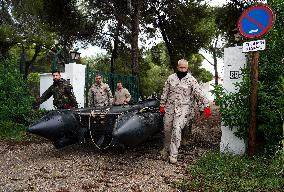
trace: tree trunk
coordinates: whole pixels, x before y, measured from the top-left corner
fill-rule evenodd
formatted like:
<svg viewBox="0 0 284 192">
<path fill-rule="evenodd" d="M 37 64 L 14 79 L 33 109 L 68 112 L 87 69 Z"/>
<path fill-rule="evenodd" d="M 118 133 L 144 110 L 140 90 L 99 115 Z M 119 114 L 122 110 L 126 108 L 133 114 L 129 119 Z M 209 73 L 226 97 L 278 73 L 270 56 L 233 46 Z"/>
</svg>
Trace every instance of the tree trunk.
<svg viewBox="0 0 284 192">
<path fill-rule="evenodd" d="M 219 81 L 218 68 L 217 54 L 218 50 L 218 41 L 219 37 L 218 39 L 219 35 L 217 33 L 216 35 L 214 45 L 212 47 L 212 52 L 213 62 L 214 60 L 213 64 L 215 75 L 214 73 L 215 81 L 215 85 L 218 85 L 219 82 L 217 81 Z"/>
<path fill-rule="evenodd" d="M 117 57 L 118 53 L 118 48 L 119 38 L 118 40 L 119 36 L 119 32 L 122 25 L 122 24 L 123 23 L 118 20 L 116 31 L 114 35 L 114 47 L 112 51 L 111 62 L 111 73 L 114 73 L 115 69 L 115 61 Z"/>
<path fill-rule="evenodd" d="M 35 63 L 36 59 L 39 54 L 41 50 L 41 46 L 40 45 L 36 45 L 35 52 L 31 60 L 30 61 L 26 61 L 25 64 L 24 75 L 23 77 L 26 81 L 29 73 L 29 71 L 31 66 Z"/>
<path fill-rule="evenodd" d="M 19 69 L 20 67 L 20 74 L 23 75 L 25 74 L 25 70 L 26 56 L 24 47 L 22 44 L 22 48 L 20 58 Z"/>
<path fill-rule="evenodd" d="M 177 61 L 178 59 L 172 48 L 171 44 L 166 33 L 165 29 L 163 25 L 163 21 L 160 15 L 159 14 L 158 10 L 156 13 L 158 17 L 158 24 L 159 28 L 161 31 L 162 36 L 166 46 L 169 56 L 170 60 L 170 64 L 172 68 L 176 71 L 177 69 Z"/>
<path fill-rule="evenodd" d="M 139 76 L 139 72 L 138 53 L 138 44 L 139 26 L 140 13 L 141 5 L 140 0 L 133 0 L 133 10 L 131 15 L 132 17 L 132 31 L 131 50 L 131 57 L 132 65 L 131 63 L 132 69 L 132 74 L 135 76 Z"/>
<path fill-rule="evenodd" d="M 218 81 L 219 77 L 218 74 L 217 61 L 217 57 L 216 52 L 214 49 L 213 54 L 214 65 L 215 79 L 215 85 L 218 85 Z"/>
</svg>

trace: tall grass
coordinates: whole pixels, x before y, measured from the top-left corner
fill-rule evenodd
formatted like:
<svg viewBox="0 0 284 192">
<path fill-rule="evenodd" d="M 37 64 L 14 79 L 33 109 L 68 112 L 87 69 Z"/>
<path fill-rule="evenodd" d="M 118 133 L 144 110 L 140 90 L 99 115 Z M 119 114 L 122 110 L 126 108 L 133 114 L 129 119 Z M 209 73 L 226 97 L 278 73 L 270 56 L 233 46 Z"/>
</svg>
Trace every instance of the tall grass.
<svg viewBox="0 0 284 192">
<path fill-rule="evenodd" d="M 274 157 L 268 158 L 264 156 L 260 156 L 250 159 L 246 157 L 242 157 L 230 155 L 225 155 L 215 152 L 210 152 L 201 157 L 195 164 L 188 167 L 188 176 L 182 180 L 176 183 L 176 187 L 182 191 L 223 191 L 227 192 L 236 191 L 284 191 L 284 151 L 282 150 L 277 153 Z"/>
</svg>

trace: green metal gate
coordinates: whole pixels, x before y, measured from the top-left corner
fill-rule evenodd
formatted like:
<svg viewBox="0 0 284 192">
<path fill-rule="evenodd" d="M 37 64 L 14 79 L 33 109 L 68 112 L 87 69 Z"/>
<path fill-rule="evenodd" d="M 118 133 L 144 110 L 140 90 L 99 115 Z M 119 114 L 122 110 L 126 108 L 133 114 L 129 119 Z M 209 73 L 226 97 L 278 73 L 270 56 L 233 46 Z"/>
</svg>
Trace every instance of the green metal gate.
<svg viewBox="0 0 284 192">
<path fill-rule="evenodd" d="M 130 76 L 118 74 L 114 74 L 112 73 L 94 70 L 90 69 L 88 65 L 87 64 L 86 73 L 85 92 L 85 106 L 87 106 L 88 102 L 88 93 L 90 88 L 95 82 L 95 78 L 97 74 L 100 74 L 103 78 L 103 82 L 108 84 L 113 94 L 115 93 L 116 87 L 117 82 L 120 81 L 122 82 L 124 88 L 127 88 L 131 95 L 131 102 L 138 102 L 139 98 L 139 78 L 136 76 Z"/>
</svg>

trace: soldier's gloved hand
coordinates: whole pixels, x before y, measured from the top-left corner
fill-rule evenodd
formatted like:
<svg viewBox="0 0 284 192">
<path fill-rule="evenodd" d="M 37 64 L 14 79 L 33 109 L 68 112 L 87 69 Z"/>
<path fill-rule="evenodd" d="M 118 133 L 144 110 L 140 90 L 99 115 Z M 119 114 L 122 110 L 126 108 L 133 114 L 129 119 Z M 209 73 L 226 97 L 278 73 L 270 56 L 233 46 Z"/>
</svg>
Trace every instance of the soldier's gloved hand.
<svg viewBox="0 0 284 192">
<path fill-rule="evenodd" d="M 162 105 L 161 104 L 159 110 L 161 114 L 164 114 L 165 112 L 164 106 Z"/>
<path fill-rule="evenodd" d="M 204 108 L 203 114 L 205 118 L 209 118 L 212 114 L 211 110 L 209 106 L 208 106 Z"/>
</svg>

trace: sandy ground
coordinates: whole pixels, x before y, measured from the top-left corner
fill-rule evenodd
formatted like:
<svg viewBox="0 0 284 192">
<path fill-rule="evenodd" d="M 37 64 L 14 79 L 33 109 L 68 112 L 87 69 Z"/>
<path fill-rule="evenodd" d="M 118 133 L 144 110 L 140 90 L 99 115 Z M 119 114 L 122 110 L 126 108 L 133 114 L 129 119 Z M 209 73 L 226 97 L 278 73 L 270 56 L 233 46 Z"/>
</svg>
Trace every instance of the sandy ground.
<svg viewBox="0 0 284 192">
<path fill-rule="evenodd" d="M 159 151 L 162 147 L 161 136 L 157 135 L 147 142 L 142 145 L 130 148 L 122 152 L 115 149 L 110 149 L 103 151 L 97 150 L 91 143 L 84 146 L 74 145 L 57 150 L 48 141 L 39 139 L 34 141 L 16 143 L 6 142 L 0 142 L 0 191 L 56 191 L 60 192 L 77 191 L 160 191 L 178 191 L 174 186 L 175 182 L 181 179 L 187 174 L 186 169 L 187 166 L 194 163 L 205 151 L 218 149 L 221 135 L 219 124 L 220 118 L 215 108 L 213 115 L 210 119 L 206 120 L 202 117 L 198 117 L 194 126 L 192 136 L 188 145 L 181 148 L 177 164 L 173 165 L 159 156 Z"/>
</svg>

